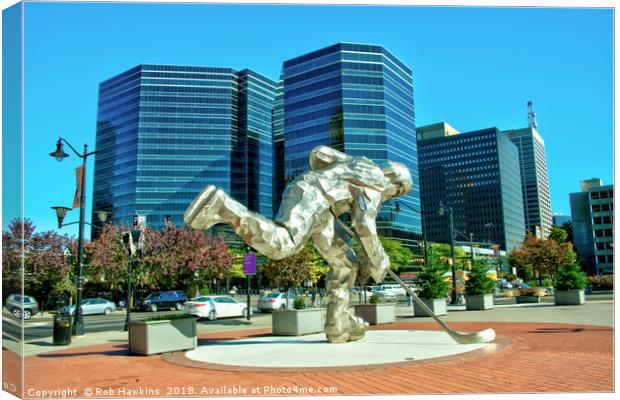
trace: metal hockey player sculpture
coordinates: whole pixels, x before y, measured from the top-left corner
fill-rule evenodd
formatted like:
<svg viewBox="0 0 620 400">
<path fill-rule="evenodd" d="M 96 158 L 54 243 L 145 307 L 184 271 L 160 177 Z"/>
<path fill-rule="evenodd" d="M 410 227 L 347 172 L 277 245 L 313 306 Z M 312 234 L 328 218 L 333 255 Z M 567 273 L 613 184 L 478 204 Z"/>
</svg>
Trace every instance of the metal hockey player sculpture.
<svg viewBox="0 0 620 400">
<path fill-rule="evenodd" d="M 317 250 L 330 266 L 327 278 L 327 288 L 329 299 L 325 329 L 328 341 L 332 343 L 342 343 L 363 338 L 369 324 L 348 312 L 349 291 L 355 280 L 358 268 L 368 268 L 371 276 L 377 282 L 381 282 L 388 272 L 390 261 L 378 238 L 375 221 L 383 202 L 407 193 L 412 189 L 412 180 L 408 168 L 400 163 L 388 162 L 381 167 L 365 157 L 352 157 L 326 146 L 319 146 L 312 150 L 309 159 L 311 170 L 299 176 L 286 186 L 279 211 L 273 221 L 252 211 L 226 194 L 223 190 L 209 185 L 197 196 L 185 212 L 184 220 L 193 229 L 207 229 L 218 223 L 228 224 L 249 245 L 271 259 L 279 260 L 299 252 L 311 238 Z M 342 224 L 337 217 L 347 211 L 351 212 L 352 231 Z M 356 255 L 349 244 L 352 234 L 360 243 L 364 254 Z"/>
<path fill-rule="evenodd" d="M 310 171 L 299 176 L 288 185 L 283 195 L 279 212 L 273 221 L 251 211 L 227 195 L 223 190 L 208 185 L 185 211 L 184 221 L 194 229 L 207 229 L 218 223 L 227 223 L 250 246 L 272 259 L 282 259 L 300 251 L 311 237 L 316 249 L 331 267 L 327 277 L 327 288 L 329 300 L 325 329 L 328 342 L 337 343 L 360 339 L 368 328 L 368 323 L 348 312 L 349 290 L 356 278 L 358 263 L 356 255 L 350 247 L 348 234 L 336 223 L 336 216 L 351 210 L 352 226 L 367 255 L 368 267 L 375 282 L 381 282 L 389 269 L 389 259 L 377 236 L 375 219 L 383 202 L 411 191 L 412 181 L 408 170 L 403 164 L 388 162 L 382 169 L 366 157 L 352 157 L 325 146 L 319 146 L 310 153 Z"/>
</svg>

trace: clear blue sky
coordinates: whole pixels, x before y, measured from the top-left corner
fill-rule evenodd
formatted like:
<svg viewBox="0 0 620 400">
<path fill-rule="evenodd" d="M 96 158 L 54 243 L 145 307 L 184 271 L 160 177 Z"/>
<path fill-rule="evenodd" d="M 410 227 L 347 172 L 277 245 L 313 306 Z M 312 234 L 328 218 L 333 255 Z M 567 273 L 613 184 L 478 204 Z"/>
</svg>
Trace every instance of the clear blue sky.
<svg viewBox="0 0 620 400">
<path fill-rule="evenodd" d="M 73 170 L 80 162 L 74 155 L 60 164 L 48 156 L 59 134 L 80 148 L 85 142 L 94 149 L 98 83 L 140 63 L 226 66 L 239 69 L 248 67 L 277 80 L 283 61 L 340 41 L 382 44 L 413 69 L 416 118 L 418 126 L 445 120 L 461 131 L 497 126 L 500 130 L 527 126 L 526 100 L 534 100 L 539 130 L 545 141 L 553 211 L 569 212 L 568 192 L 578 191 L 580 178 L 601 177 L 606 184 L 613 182 L 613 12 L 609 9 L 579 9 L 370 7 L 177 4 L 117 4 L 27 3 L 25 9 L 25 214 L 41 229 L 56 229 L 56 219 L 49 206 L 71 204 L 75 183 Z M 88 164 L 88 205 L 92 201 L 93 161 Z M 67 221 L 78 219 L 77 209 L 68 215 Z M 67 228 L 62 231 L 75 235 L 78 230 Z"/>
</svg>

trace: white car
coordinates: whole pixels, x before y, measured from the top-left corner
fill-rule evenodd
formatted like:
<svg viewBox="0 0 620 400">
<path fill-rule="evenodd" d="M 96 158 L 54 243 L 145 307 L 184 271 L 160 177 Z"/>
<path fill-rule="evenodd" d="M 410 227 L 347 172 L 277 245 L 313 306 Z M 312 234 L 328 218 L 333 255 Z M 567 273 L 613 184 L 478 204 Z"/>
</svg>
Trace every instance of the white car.
<svg viewBox="0 0 620 400">
<path fill-rule="evenodd" d="M 263 312 L 278 310 L 282 310 L 286 309 L 286 292 L 272 292 L 264 295 L 260 298 L 258 300 L 257 306 L 260 311 Z M 295 294 L 291 291 L 289 295 L 289 309 L 293 309 L 293 303 L 295 299 Z"/>
<path fill-rule="evenodd" d="M 246 303 L 241 303 L 229 296 L 202 296 L 194 299 L 183 304 L 183 312 L 187 314 L 194 315 L 200 318 L 207 318 L 210 320 L 214 320 L 218 318 L 247 316 L 248 309 Z M 250 316 L 252 313 L 250 309 Z"/>
<path fill-rule="evenodd" d="M 385 290 L 383 290 L 379 287 L 374 286 L 367 287 L 367 289 L 371 291 L 373 294 L 377 294 L 383 301 L 394 300 L 397 296 L 391 292 L 389 292 Z"/>
<path fill-rule="evenodd" d="M 400 295 L 405 296 L 406 294 L 405 289 L 399 284 L 383 284 L 379 286 L 380 290 L 390 293 L 396 296 Z"/>
</svg>

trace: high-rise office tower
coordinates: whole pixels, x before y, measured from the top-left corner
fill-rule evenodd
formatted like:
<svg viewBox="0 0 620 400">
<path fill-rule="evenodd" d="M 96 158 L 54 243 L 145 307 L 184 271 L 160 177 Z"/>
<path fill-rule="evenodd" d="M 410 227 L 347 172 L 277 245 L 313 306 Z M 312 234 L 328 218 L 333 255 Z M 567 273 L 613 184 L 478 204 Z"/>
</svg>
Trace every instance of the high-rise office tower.
<svg viewBox="0 0 620 400">
<path fill-rule="evenodd" d="M 525 231 L 518 151 L 507 135 L 495 128 L 491 128 L 464 133 L 460 133 L 445 122 L 417 128 L 421 193 L 421 198 L 424 209 L 423 219 L 425 232 L 428 240 L 446 243 L 450 242 L 448 213 L 438 213 L 441 204 L 452 209 L 455 234 L 455 240 L 467 243 L 472 233 L 474 241 L 499 244 L 502 249 L 509 251 L 523 242 Z"/>
<path fill-rule="evenodd" d="M 519 157 L 522 191 L 526 229 L 535 234 L 538 230 L 544 238 L 548 237 L 552 224 L 552 216 L 545 150 L 545 143 L 534 125 L 523 129 L 504 131 L 519 150 Z"/>
<path fill-rule="evenodd" d="M 277 86 L 272 115 L 273 137 L 274 168 L 273 173 L 273 206 L 274 214 L 277 213 L 281 200 L 283 191 L 285 186 L 284 169 L 284 109 L 284 87 L 283 78 L 281 74 Z"/>
<path fill-rule="evenodd" d="M 318 145 L 326 145 L 352 156 L 365 156 L 379 163 L 389 160 L 403 163 L 409 167 L 414 181 L 414 189 L 408 195 L 397 198 L 402 203 L 406 203 L 398 214 L 394 211 L 393 202 L 386 203 L 377 219 L 377 226 L 380 234 L 405 241 L 421 238 L 421 221 L 420 214 L 409 209 L 419 210 L 418 166 L 415 129 L 415 118 L 413 97 L 412 72 L 409 68 L 383 47 L 374 45 L 340 43 L 285 61 L 283 65 L 284 147 L 284 184 L 309 168 L 308 157 L 310 150 Z"/>
<path fill-rule="evenodd" d="M 272 217 L 272 110 L 276 87 L 274 82 L 250 70 L 236 71 L 230 68 L 162 65 L 140 65 L 101 83 L 99 91 L 93 210 L 112 212 L 112 223 L 130 225 L 135 214 L 144 216 L 148 226 L 159 230 L 166 220 L 181 226 L 184 211 L 201 189 L 208 184 L 219 186 L 253 210 Z"/>
<path fill-rule="evenodd" d="M 613 273 L 613 235 L 614 185 L 604 185 L 600 179 L 594 178 L 581 181 L 581 192 L 569 193 L 572 221 L 574 244 L 578 252 L 584 267 L 590 274 Z"/>
</svg>

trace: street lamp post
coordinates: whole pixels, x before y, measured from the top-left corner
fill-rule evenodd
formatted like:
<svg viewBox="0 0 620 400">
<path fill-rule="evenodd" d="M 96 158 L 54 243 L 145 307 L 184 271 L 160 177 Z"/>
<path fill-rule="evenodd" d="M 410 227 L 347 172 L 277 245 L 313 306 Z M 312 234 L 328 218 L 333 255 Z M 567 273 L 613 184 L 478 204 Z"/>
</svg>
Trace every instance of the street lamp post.
<svg viewBox="0 0 620 400">
<path fill-rule="evenodd" d="M 78 238 L 78 268 L 77 291 L 75 313 L 74 318 L 74 322 L 72 326 L 72 335 L 77 336 L 84 335 L 84 329 L 81 306 L 82 294 L 83 278 L 82 274 L 83 270 L 84 234 L 85 213 L 86 193 L 86 165 L 88 156 L 95 154 L 97 151 L 88 152 L 87 144 L 84 144 L 84 150 L 81 154 L 67 141 L 59 136 L 56 146 L 56 150 L 49 154 L 60 162 L 69 155 L 63 151 L 63 142 L 67 144 L 74 153 L 83 160 L 81 173 L 80 208 Z M 69 209 L 64 207 L 52 207 L 56 209 L 59 222 L 59 229 L 62 225 L 62 219 Z"/>
<path fill-rule="evenodd" d="M 135 223 L 133 229 L 122 233 L 122 241 L 129 255 L 128 264 L 127 291 L 126 312 L 126 316 L 124 328 L 124 331 L 128 331 L 129 325 L 131 321 L 132 290 L 132 269 L 137 253 L 143 251 L 143 247 L 141 244 L 142 229 L 137 229 L 137 225 Z"/>
<path fill-rule="evenodd" d="M 439 215 L 444 215 L 447 211 L 449 222 L 449 231 L 450 243 L 451 265 L 452 285 L 451 300 L 450 304 L 455 305 L 457 304 L 456 272 L 455 260 L 454 237 L 453 211 L 452 207 L 447 207 L 440 201 Z"/>
<path fill-rule="evenodd" d="M 472 266 L 473 266 L 474 260 L 473 238 L 473 234 L 471 231 L 469 235 L 470 237 L 470 253 Z"/>
</svg>

